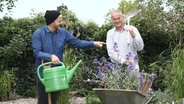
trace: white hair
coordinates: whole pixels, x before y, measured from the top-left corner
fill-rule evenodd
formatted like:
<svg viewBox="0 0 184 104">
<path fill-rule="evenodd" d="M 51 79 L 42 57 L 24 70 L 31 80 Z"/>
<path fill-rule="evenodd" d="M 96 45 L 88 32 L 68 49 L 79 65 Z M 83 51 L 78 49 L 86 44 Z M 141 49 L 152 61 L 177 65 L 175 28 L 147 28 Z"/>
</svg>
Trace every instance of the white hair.
<svg viewBox="0 0 184 104">
<path fill-rule="evenodd" d="M 111 19 L 112 17 L 113 12 L 114 13 L 118 13 L 122 16 L 125 17 L 125 15 L 119 10 L 113 10 L 111 13 Z"/>
</svg>

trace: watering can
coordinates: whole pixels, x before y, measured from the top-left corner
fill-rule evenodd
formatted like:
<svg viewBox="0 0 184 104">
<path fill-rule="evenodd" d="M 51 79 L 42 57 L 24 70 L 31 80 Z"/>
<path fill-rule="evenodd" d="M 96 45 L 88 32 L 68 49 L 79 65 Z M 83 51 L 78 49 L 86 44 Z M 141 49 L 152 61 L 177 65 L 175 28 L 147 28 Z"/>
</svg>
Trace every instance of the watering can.
<svg viewBox="0 0 184 104">
<path fill-rule="evenodd" d="M 69 83 L 71 80 L 74 74 L 74 73 L 79 65 L 82 61 L 81 59 L 71 70 L 67 70 L 70 68 L 68 67 L 66 68 L 64 64 L 65 63 L 60 62 L 61 66 L 59 66 L 48 68 L 43 70 L 43 79 L 40 75 L 40 71 L 41 67 L 52 64 L 52 62 L 50 62 L 44 63 L 39 66 L 37 70 L 37 73 L 38 77 L 43 84 L 44 84 L 45 88 L 45 90 L 47 93 L 54 92 L 66 89 L 70 88 L 69 87 Z"/>
</svg>

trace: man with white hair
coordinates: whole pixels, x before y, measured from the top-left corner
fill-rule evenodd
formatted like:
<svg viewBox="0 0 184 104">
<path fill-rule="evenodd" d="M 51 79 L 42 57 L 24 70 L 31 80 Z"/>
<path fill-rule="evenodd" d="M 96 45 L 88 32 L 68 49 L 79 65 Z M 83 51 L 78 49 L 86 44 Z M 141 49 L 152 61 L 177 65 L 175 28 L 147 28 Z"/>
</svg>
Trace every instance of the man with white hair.
<svg viewBox="0 0 184 104">
<path fill-rule="evenodd" d="M 130 60 L 129 59 L 128 60 L 126 55 L 130 53 L 135 56 L 136 54 L 137 56 L 137 51 L 139 51 L 143 50 L 144 45 L 143 40 L 137 28 L 133 26 L 129 26 L 125 25 L 125 23 L 124 16 L 120 10 L 113 10 L 111 14 L 111 20 L 115 27 L 109 30 L 107 33 L 106 41 L 108 54 L 112 62 L 120 64 L 124 65 L 122 64 L 128 65 Z"/>
</svg>

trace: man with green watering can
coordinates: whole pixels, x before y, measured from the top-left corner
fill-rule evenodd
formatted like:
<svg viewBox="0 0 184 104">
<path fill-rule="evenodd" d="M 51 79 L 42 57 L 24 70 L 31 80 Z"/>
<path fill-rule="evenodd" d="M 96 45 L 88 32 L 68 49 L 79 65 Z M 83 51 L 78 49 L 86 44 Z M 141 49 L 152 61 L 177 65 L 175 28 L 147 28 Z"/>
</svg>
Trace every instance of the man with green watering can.
<svg viewBox="0 0 184 104">
<path fill-rule="evenodd" d="M 38 29 L 33 33 L 32 40 L 32 46 L 35 58 L 36 64 L 36 69 L 44 62 L 46 61 L 47 62 L 51 61 L 52 62 L 52 66 L 51 67 L 59 66 L 62 64 L 60 64 L 63 60 L 64 45 L 67 43 L 77 48 L 93 48 L 97 47 L 99 48 L 103 46 L 104 42 L 98 41 L 91 41 L 81 40 L 75 37 L 69 32 L 63 28 L 61 26 L 62 18 L 62 14 L 61 16 L 60 12 L 53 10 L 47 10 L 44 17 L 46 21 L 46 25 Z M 41 81 L 37 78 L 38 99 L 38 104 L 48 104 L 48 93 L 45 92 L 45 87 Z M 52 92 L 51 95 L 52 104 L 56 104 L 58 96 L 59 96 L 59 92 L 58 91 L 56 92 Z M 41 71 L 40 69 L 40 76 L 43 77 L 43 69 L 44 69 L 43 67 Z"/>
</svg>

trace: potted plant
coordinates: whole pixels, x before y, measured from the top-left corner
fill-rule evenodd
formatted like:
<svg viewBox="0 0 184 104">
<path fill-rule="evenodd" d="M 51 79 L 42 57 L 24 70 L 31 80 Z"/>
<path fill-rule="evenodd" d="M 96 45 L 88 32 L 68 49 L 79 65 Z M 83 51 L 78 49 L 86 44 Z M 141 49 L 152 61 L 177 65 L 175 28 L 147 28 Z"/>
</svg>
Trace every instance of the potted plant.
<svg viewBox="0 0 184 104">
<path fill-rule="evenodd" d="M 92 88 L 100 99 L 103 104 L 142 104 L 144 99 L 144 98 L 148 96 L 148 92 L 151 87 L 153 81 L 157 76 L 157 74 L 149 74 L 144 72 L 144 70 L 141 71 L 141 73 L 136 65 L 138 65 L 138 55 L 134 56 L 130 53 L 128 54 L 127 55 L 127 59 L 130 60 L 128 65 L 121 65 L 107 61 L 107 59 L 103 57 L 100 60 L 96 59 L 93 60 L 93 69 L 86 68 L 86 71 L 90 74 L 94 76 L 92 79 L 88 79 L 88 81 L 90 81 L 97 80 L 97 81 L 101 87 L 102 88 Z"/>
</svg>

